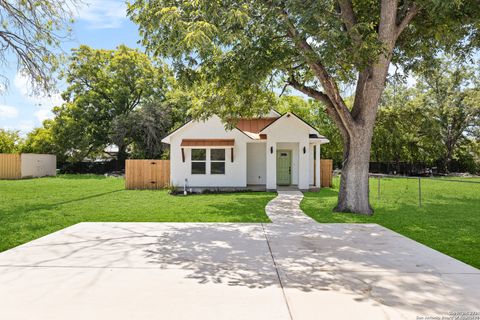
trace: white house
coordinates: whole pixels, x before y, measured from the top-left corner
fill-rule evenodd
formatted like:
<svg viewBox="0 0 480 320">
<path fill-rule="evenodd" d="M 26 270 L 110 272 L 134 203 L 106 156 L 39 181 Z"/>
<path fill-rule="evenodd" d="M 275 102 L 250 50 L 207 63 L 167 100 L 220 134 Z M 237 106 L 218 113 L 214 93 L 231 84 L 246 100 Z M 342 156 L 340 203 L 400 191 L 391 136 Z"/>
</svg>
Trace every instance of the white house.
<svg viewBox="0 0 480 320">
<path fill-rule="evenodd" d="M 205 121 L 190 121 L 167 136 L 161 141 L 170 145 L 170 168 L 171 185 L 181 188 L 185 186 L 194 190 L 211 189 L 257 189 L 276 190 L 278 186 L 291 186 L 302 190 L 306 190 L 320 187 L 320 161 L 313 161 L 320 158 L 320 145 L 330 141 L 320 135 L 318 131 L 294 114 L 289 112 L 282 115 L 275 111 L 271 111 L 268 115 L 259 118 L 239 120 L 235 129 L 227 130 L 219 117 L 214 116 Z"/>
</svg>

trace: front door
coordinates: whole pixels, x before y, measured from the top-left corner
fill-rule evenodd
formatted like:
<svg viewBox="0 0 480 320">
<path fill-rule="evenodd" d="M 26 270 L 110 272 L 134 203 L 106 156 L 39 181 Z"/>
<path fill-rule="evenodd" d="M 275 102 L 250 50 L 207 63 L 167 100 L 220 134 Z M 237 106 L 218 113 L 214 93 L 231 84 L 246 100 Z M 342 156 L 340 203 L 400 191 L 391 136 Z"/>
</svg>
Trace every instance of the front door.
<svg viewBox="0 0 480 320">
<path fill-rule="evenodd" d="M 290 185 L 291 183 L 291 150 L 278 150 L 277 153 L 277 159 L 276 163 L 277 169 L 277 184 L 280 185 Z"/>
</svg>

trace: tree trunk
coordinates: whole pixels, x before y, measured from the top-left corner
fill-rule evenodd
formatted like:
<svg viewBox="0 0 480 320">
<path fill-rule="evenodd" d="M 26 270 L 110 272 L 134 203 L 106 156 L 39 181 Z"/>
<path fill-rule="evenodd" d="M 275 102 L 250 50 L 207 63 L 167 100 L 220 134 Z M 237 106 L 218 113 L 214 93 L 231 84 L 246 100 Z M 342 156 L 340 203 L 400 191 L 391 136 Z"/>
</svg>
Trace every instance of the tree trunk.
<svg viewBox="0 0 480 320">
<path fill-rule="evenodd" d="M 340 187 L 337 205 L 333 211 L 340 212 L 347 212 L 370 215 L 374 213 L 369 201 L 369 167 L 370 153 L 371 137 L 367 136 L 351 139 L 349 143 L 345 145 L 344 160 L 342 169 Z"/>
<path fill-rule="evenodd" d="M 119 146 L 119 149 L 117 154 L 116 169 L 118 171 L 124 170 L 125 166 L 125 160 L 127 159 L 128 155 L 126 151 L 126 145 L 121 145 L 123 146 Z"/>
</svg>

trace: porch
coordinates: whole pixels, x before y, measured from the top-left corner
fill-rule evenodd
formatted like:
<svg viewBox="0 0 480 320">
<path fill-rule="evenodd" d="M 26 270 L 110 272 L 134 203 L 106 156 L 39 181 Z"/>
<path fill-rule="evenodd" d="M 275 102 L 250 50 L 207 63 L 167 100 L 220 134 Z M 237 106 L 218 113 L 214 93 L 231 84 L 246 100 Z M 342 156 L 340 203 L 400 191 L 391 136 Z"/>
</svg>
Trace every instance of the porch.
<svg viewBox="0 0 480 320">
<path fill-rule="evenodd" d="M 247 143 L 247 189 L 258 189 L 272 191 L 287 188 L 305 191 L 310 190 L 320 189 L 321 185 L 321 162 L 315 160 L 320 158 L 320 142 L 311 141 L 305 142 L 272 142 L 265 140 L 266 141 Z"/>
</svg>

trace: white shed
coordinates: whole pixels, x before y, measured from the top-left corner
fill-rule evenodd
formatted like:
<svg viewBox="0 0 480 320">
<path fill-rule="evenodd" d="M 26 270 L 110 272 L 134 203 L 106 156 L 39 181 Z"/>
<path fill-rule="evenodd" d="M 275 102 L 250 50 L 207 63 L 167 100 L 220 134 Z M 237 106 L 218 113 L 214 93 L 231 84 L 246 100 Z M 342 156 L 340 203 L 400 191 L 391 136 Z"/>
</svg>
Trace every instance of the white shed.
<svg viewBox="0 0 480 320">
<path fill-rule="evenodd" d="M 32 178 L 48 176 L 56 176 L 56 155 L 48 154 L 41 154 L 23 153 L 21 154 L 0 154 L 0 179 L 13 179 Z"/>
</svg>

